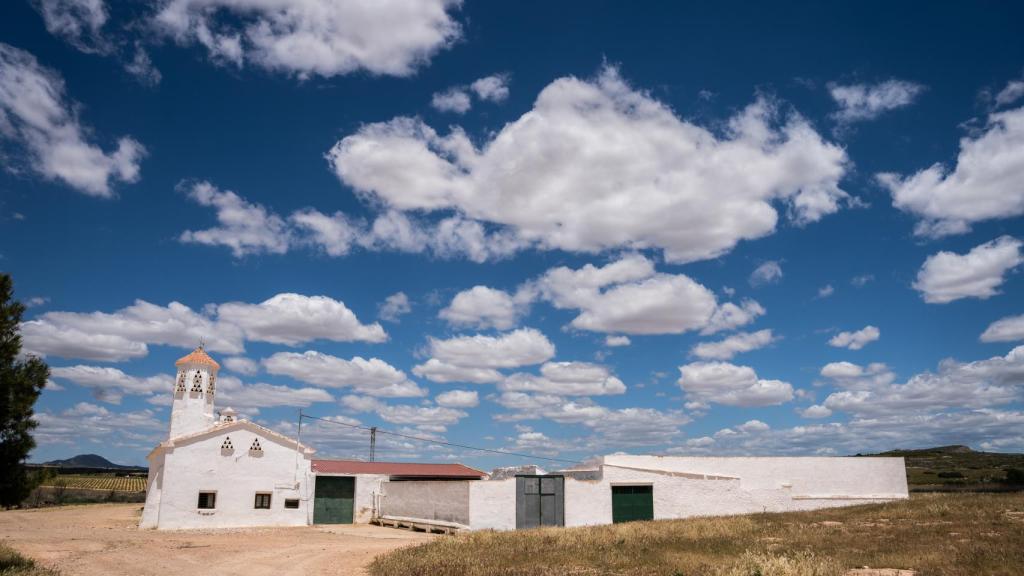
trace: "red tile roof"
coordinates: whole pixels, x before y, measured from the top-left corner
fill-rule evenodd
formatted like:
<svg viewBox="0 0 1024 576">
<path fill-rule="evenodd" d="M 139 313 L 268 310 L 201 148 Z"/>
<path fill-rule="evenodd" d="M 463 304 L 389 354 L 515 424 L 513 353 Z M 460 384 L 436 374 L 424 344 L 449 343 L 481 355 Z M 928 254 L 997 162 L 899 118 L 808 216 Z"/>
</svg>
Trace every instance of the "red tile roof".
<svg viewBox="0 0 1024 576">
<path fill-rule="evenodd" d="M 440 477 L 474 479 L 482 478 L 485 473 L 461 464 L 405 463 L 393 462 L 372 462 L 349 460 L 312 460 L 312 469 L 313 473 L 334 474 L 376 474 L 409 477 Z"/>
<path fill-rule="evenodd" d="M 178 367 L 187 364 L 198 364 L 211 366 L 219 370 L 220 365 L 208 355 L 202 347 L 198 347 L 187 355 L 177 360 L 174 364 Z"/>
</svg>

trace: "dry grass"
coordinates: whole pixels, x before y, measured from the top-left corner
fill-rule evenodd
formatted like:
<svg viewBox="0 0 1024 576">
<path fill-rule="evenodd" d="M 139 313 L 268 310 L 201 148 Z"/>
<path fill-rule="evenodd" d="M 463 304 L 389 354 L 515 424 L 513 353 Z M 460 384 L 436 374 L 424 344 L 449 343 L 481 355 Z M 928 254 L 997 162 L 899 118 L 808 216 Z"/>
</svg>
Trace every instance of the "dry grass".
<svg viewBox="0 0 1024 576">
<path fill-rule="evenodd" d="M 1007 494 L 952 494 L 916 495 L 909 501 L 817 511 L 633 523 L 599 527 L 542 529 L 513 532 L 482 531 L 441 538 L 423 545 L 401 549 L 377 558 L 369 568 L 374 576 L 592 575 L 779 576 L 839 576 L 849 569 L 863 566 L 914 569 L 922 576 L 1019 576 L 1024 573 L 1024 493 Z"/>
<path fill-rule="evenodd" d="M 23 556 L 5 544 L 0 543 L 0 576 L 59 576 L 58 572 L 40 566 L 34 561 Z"/>
</svg>

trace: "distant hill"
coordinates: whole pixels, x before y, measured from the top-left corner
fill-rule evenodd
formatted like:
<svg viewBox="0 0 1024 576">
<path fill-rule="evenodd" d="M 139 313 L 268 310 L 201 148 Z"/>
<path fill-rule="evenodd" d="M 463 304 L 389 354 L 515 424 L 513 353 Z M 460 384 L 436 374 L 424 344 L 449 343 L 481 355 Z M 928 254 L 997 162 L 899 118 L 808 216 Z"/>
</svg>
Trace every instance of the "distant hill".
<svg viewBox="0 0 1024 576">
<path fill-rule="evenodd" d="M 873 455 L 903 457 L 906 463 L 908 483 L 912 491 L 951 490 L 987 490 L 1024 489 L 1024 454 L 976 451 L 962 444 L 921 449 L 893 450 Z"/>
<path fill-rule="evenodd" d="M 86 468 L 109 469 L 136 469 L 139 467 L 115 464 L 100 455 L 92 454 L 80 454 L 67 459 L 44 462 L 42 466 L 51 466 L 63 468 Z"/>
<path fill-rule="evenodd" d="M 921 457 L 932 457 L 948 455 L 987 454 L 993 454 L 999 456 L 1003 456 L 1008 454 L 996 453 L 976 452 L 969 447 L 964 445 L 950 445 L 945 446 L 921 449 L 900 450 L 900 449 L 888 451 L 880 454 L 886 456 Z M 1014 456 L 1012 453 L 1008 455 Z"/>
</svg>

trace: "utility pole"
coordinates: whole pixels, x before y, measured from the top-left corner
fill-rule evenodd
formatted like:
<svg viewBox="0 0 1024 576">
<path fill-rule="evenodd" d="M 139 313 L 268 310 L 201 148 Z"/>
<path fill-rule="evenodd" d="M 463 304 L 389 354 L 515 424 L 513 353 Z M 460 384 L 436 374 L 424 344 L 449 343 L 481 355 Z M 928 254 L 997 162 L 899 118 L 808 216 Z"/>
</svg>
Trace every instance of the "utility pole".
<svg viewBox="0 0 1024 576">
<path fill-rule="evenodd" d="M 375 462 L 375 448 L 377 427 L 370 427 L 370 462 Z"/>
<path fill-rule="evenodd" d="M 301 444 L 301 430 L 303 417 L 303 413 L 300 407 L 298 411 L 299 416 L 298 421 L 298 434 L 296 442 L 295 471 L 294 469 L 294 481 L 298 483 L 299 458 L 302 451 Z"/>
</svg>

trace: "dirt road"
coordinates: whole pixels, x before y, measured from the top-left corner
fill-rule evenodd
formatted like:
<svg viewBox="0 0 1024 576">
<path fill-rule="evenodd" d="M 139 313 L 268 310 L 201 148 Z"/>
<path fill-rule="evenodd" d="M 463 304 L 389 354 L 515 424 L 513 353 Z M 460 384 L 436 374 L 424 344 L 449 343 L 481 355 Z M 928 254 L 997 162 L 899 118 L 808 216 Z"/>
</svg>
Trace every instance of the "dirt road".
<svg viewBox="0 0 1024 576">
<path fill-rule="evenodd" d="M 365 525 L 342 525 L 326 527 L 270 528 L 217 531 L 166 531 L 140 530 L 136 527 L 141 509 L 140 504 L 99 504 L 79 506 L 0 512 L 0 539 L 23 554 L 60 570 L 63 575 L 149 575 L 202 574 L 258 576 L 301 575 L 364 575 L 364 567 L 378 554 L 398 547 L 428 541 L 433 535 Z"/>
</svg>

